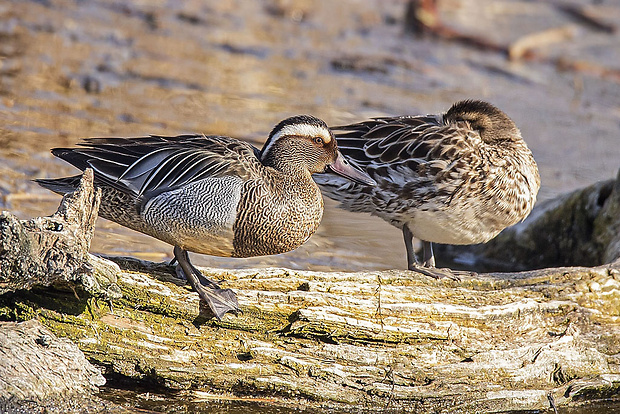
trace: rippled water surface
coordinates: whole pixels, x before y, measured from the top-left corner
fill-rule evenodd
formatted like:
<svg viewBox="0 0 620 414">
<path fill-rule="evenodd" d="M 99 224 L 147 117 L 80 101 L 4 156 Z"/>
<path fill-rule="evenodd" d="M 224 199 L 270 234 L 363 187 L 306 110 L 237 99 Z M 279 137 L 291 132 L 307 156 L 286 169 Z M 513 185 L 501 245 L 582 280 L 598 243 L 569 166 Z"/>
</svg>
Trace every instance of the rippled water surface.
<svg viewBox="0 0 620 414">
<path fill-rule="evenodd" d="M 202 393 L 198 395 L 188 395 L 184 393 L 174 394 L 161 394 L 150 392 L 138 392 L 115 389 L 104 390 L 102 397 L 108 400 L 125 407 L 132 407 L 139 413 L 149 412 L 182 413 L 229 414 L 351 414 L 360 413 L 360 410 L 350 410 L 330 408 L 321 409 L 309 408 L 302 403 L 298 404 L 278 405 L 277 401 L 266 398 L 250 398 L 246 399 L 240 398 L 222 399 Z M 591 403 L 584 407 L 560 408 L 558 412 L 562 414 L 608 414 L 620 412 L 620 403 L 616 401 L 602 401 L 597 403 Z M 380 412 L 392 414 L 410 412 L 406 410 L 400 410 L 392 406 L 386 407 L 373 407 Z M 531 410 L 529 411 L 513 411 L 503 412 L 507 414 L 529 414 L 540 413 L 541 411 Z"/>
<path fill-rule="evenodd" d="M 585 28 L 547 4 L 506 2 L 493 6 L 483 1 L 445 2 L 440 12 L 446 23 L 465 32 L 481 35 L 500 43 L 510 43 L 529 33 L 556 27 L 575 26 L 575 36 L 542 48 L 539 60 L 510 62 L 501 54 L 432 39 L 419 39 L 403 34 L 404 1 L 287 2 L 283 1 L 242 2 L 190 1 L 117 2 L 111 1 L 10 1 L 0 4 L 0 111 L 0 207 L 25 218 L 53 213 L 60 199 L 30 181 L 34 178 L 73 174 L 76 170 L 50 155 L 50 147 L 75 144 L 82 137 L 199 132 L 230 135 L 252 141 L 259 147 L 273 125 L 283 118 L 296 113 L 313 113 L 333 125 L 376 116 L 445 111 L 454 100 L 473 97 L 492 101 L 515 119 L 538 161 L 542 178 L 541 200 L 613 176 L 620 165 L 619 135 L 620 107 L 618 36 Z M 273 257 L 241 260 L 196 257 L 197 264 L 229 267 L 267 265 L 309 269 L 373 269 L 402 268 L 405 263 L 401 232 L 379 219 L 343 212 L 327 199 L 324 222 L 316 235 L 304 246 L 293 252 Z M 155 261 L 171 259 L 171 247 L 101 219 L 91 251 L 134 256 Z M 558 70 L 557 57 L 591 62 L 596 69 L 582 71 Z M 608 15 L 618 24 L 618 7 L 608 6 Z"/>
<path fill-rule="evenodd" d="M 456 99 L 475 97 L 493 101 L 515 119 L 538 161 L 543 182 L 541 200 L 613 176 L 619 165 L 618 134 L 620 117 L 618 77 L 602 77 L 595 72 L 558 71 L 553 63 L 509 62 L 502 56 L 431 39 L 420 40 L 402 34 L 404 2 L 220 2 L 17 1 L 0 4 L 1 67 L 0 206 L 24 218 L 53 213 L 60 199 L 33 184 L 30 179 L 75 173 L 72 168 L 48 154 L 49 147 L 74 144 L 82 137 L 204 132 L 230 135 L 255 141 L 258 146 L 275 122 L 293 113 L 313 113 L 333 125 L 374 116 L 443 111 Z M 196 258 L 196 263 L 220 266 L 274 265 L 310 269 L 380 269 L 404 266 L 404 252 L 399 231 L 378 219 L 339 211 L 328 199 L 322 229 L 298 251 L 274 257 L 242 260 Z M 530 4 L 519 11 L 508 2 L 502 7 L 483 6 L 484 2 L 469 1 L 442 11 L 447 22 L 470 33 L 490 34 L 497 42 L 510 42 L 530 32 L 575 23 L 545 5 Z M 112 254 L 126 254 L 156 261 L 169 259 L 171 247 L 101 219 L 91 250 Z M 561 53 L 587 60 L 615 71 L 619 71 L 617 35 L 603 35 L 580 27 L 578 37 L 542 50 L 550 56 Z M 481 17 L 475 17 L 476 6 L 482 8 Z M 514 21 L 528 21 L 525 28 Z"/>
</svg>

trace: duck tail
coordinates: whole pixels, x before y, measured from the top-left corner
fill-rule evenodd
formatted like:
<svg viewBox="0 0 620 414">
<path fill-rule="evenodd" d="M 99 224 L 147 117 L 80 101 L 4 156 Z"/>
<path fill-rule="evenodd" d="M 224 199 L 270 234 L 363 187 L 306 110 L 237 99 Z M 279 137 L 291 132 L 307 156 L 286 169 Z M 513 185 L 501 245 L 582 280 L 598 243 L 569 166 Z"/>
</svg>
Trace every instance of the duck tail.
<svg viewBox="0 0 620 414">
<path fill-rule="evenodd" d="M 35 179 L 34 181 L 43 187 L 52 191 L 58 194 L 63 195 L 75 191 L 79 185 L 80 181 L 81 175 L 52 179 Z"/>
</svg>

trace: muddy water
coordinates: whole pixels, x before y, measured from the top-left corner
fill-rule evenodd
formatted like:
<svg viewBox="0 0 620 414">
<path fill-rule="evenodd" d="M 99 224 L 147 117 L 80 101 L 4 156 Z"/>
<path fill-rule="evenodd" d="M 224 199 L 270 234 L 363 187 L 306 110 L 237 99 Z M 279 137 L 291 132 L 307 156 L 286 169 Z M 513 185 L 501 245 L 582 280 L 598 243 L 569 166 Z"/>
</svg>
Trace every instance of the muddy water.
<svg viewBox="0 0 620 414">
<path fill-rule="evenodd" d="M 131 391 L 113 390 L 105 390 L 105 398 L 119 405 L 126 407 L 134 407 L 138 413 L 149 412 L 208 414 L 338 414 L 362 413 L 365 411 L 355 411 L 335 408 L 325 409 L 309 408 L 303 404 L 282 406 L 275 405 L 267 398 L 257 398 L 253 400 L 240 401 L 235 399 L 231 400 L 206 399 L 184 393 L 180 393 L 176 395 L 166 395 L 149 392 L 136 393 Z M 595 404 L 591 404 L 586 407 L 578 407 L 572 408 L 562 407 L 557 410 L 563 414 L 600 414 L 617 413 L 620 405 L 613 402 L 600 402 Z M 366 412 L 401 413 L 411 412 L 404 409 L 387 408 L 382 411 L 373 406 L 374 410 Z M 507 411 L 503 414 L 530 414 L 542 411 L 525 410 L 523 411 Z"/>
<path fill-rule="evenodd" d="M 620 35 L 597 30 L 576 21 L 553 6 L 536 2 L 467 0 L 441 2 L 441 16 L 450 26 L 506 45 L 528 34 L 555 28 L 568 28 L 569 37 L 538 48 L 536 59 L 511 63 L 501 54 L 431 39 L 417 39 L 403 35 L 404 1 L 228 1 L 102 1 L 40 0 L 36 1 L 6 1 L 0 4 L 0 207 L 26 218 L 54 213 L 60 199 L 29 181 L 34 178 L 74 174 L 76 170 L 51 156 L 48 148 L 75 144 L 81 137 L 124 136 L 194 132 L 230 135 L 249 140 L 260 146 L 273 125 L 283 118 L 297 113 L 312 113 L 335 125 L 374 116 L 443 111 L 458 98 L 483 98 L 496 104 L 514 118 L 539 163 L 542 179 L 541 200 L 615 175 L 620 163 Z M 405 267 L 404 248 L 399 231 L 377 218 L 346 213 L 326 199 L 325 218 L 319 231 L 306 245 L 293 252 L 273 257 L 249 259 L 225 259 L 195 256 L 196 264 L 231 267 L 264 265 L 323 270 L 389 269 Z M 92 252 L 133 256 L 156 261 L 171 259 L 171 246 L 100 219 Z M 620 26 L 620 7 L 604 0 L 592 8 L 607 22 Z M 584 70 L 560 70 L 558 62 L 582 62 Z"/>
</svg>

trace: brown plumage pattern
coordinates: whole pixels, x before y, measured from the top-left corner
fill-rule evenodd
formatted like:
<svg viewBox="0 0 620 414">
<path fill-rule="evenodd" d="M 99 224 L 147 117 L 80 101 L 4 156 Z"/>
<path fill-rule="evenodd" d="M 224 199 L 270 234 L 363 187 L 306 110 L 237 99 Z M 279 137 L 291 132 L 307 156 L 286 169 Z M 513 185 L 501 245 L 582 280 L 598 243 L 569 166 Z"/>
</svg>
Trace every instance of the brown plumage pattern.
<svg viewBox="0 0 620 414">
<path fill-rule="evenodd" d="M 94 169 L 94 185 L 102 190 L 101 216 L 127 227 L 154 237 L 175 246 L 175 256 L 184 274 L 219 319 L 228 311 L 236 312 L 238 308 L 236 297 L 230 289 L 220 289 L 217 284 L 207 279 L 190 263 L 187 251 L 217 256 L 244 257 L 283 253 L 299 247 L 317 230 L 323 211 L 323 201 L 319 189 L 311 175 L 329 169 L 343 176 L 369 184 L 374 183 L 367 175 L 347 164 L 338 151 L 335 138 L 322 120 L 309 116 L 296 116 L 280 122 L 273 130 L 261 151 L 246 143 L 229 137 L 196 135 L 185 135 L 172 137 L 154 136 L 135 138 L 94 138 L 83 141 L 78 148 L 55 148 L 52 153 L 82 170 Z M 79 176 L 37 180 L 42 186 L 62 194 L 73 191 L 79 182 Z"/>
<path fill-rule="evenodd" d="M 346 126 L 334 127 L 340 150 L 352 163 L 366 171 L 378 184 L 373 187 L 365 187 L 342 180 L 330 174 L 320 174 L 316 179 L 326 195 L 340 202 L 342 208 L 355 212 L 366 212 L 381 217 L 403 231 L 408 255 L 408 268 L 420 270 L 413 252 L 412 237 L 422 240 L 425 248 L 423 265 L 430 269 L 435 265 L 431 243 L 454 244 L 474 244 L 488 241 L 504 229 L 523 220 L 531 212 L 540 186 L 540 179 L 536 163 L 514 122 L 503 112 L 487 102 L 467 100 L 455 103 L 446 113 L 436 115 L 406 116 L 378 118 Z M 427 270 L 423 272 L 440 278 L 444 273 Z"/>
</svg>

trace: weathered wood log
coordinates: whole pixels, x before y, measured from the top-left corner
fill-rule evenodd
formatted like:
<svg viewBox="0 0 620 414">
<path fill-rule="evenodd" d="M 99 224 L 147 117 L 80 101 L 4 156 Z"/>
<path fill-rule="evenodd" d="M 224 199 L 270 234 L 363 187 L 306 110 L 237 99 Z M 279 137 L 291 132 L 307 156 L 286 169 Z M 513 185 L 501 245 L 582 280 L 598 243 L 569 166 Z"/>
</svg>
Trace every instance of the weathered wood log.
<svg viewBox="0 0 620 414">
<path fill-rule="evenodd" d="M 89 363 L 76 345 L 66 338 L 59 338 L 34 319 L 23 323 L 4 322 L 0 323 L 0 392 L 0 412 L 28 412 L 40 405 L 78 411 L 83 403 L 92 408 L 103 408 L 101 405 L 94 407 L 85 398 L 106 382 L 100 371 Z"/>
<path fill-rule="evenodd" d="M 94 273 L 92 266 L 88 263 L 89 257 L 88 252 L 94 231 L 101 196 L 99 190 L 95 191 L 93 187 L 93 171 L 89 170 L 83 174 L 80 186 L 75 192 L 64 197 L 56 213 L 49 217 L 39 217 L 26 221 L 21 221 L 7 212 L 0 213 L 0 294 L 21 289 L 28 289 L 33 285 L 48 286 L 59 283 L 78 282 L 91 293 L 105 292 L 109 288 L 109 294 L 114 298 L 116 289 L 113 285 L 115 271 L 105 270 L 103 265 L 98 267 L 100 273 Z"/>
<path fill-rule="evenodd" d="M 107 373 L 200 396 L 267 396 L 277 403 L 304 401 L 307 406 L 341 406 L 372 410 L 391 408 L 417 409 L 426 412 L 470 412 L 536 409 L 567 406 L 620 396 L 620 260 L 604 266 L 554 268 L 518 273 L 484 273 L 458 281 L 432 279 L 411 271 L 355 272 L 316 272 L 281 269 L 251 269 L 241 270 L 203 269 L 207 276 L 237 291 L 242 315 L 228 315 L 220 323 L 201 311 L 198 295 L 175 276 L 171 266 L 118 257 L 89 259 L 95 275 L 116 268 L 115 284 L 123 295 L 114 300 L 79 289 L 66 289 L 63 284 L 4 293 L 0 298 L 0 316 L 17 320 L 36 318 L 53 333 L 73 340 L 92 363 L 104 367 Z"/>
<path fill-rule="evenodd" d="M 134 260 L 116 258 L 122 269 L 117 282 L 123 292 L 123 298 L 115 301 L 113 311 L 102 299 L 75 299 L 70 292 L 52 294 L 70 310 L 88 302 L 80 314 L 67 314 L 57 307 L 46 305 L 49 291 L 3 298 L 2 307 L 26 308 L 47 326 L 75 341 L 93 363 L 106 367 L 108 372 L 178 390 L 201 390 L 220 395 L 270 396 L 279 401 L 304 398 L 311 404 L 347 405 L 362 408 L 408 407 L 437 413 L 445 409 L 464 412 L 547 408 L 550 393 L 558 406 L 574 405 L 580 401 L 618 396 L 620 385 L 620 264 L 591 268 L 569 268 L 510 274 L 487 274 L 461 281 L 436 281 L 409 271 L 340 273 L 303 272 L 280 269 L 234 271 L 205 269 L 209 277 L 226 279 L 225 285 L 236 290 L 243 313 L 239 318 L 228 314 L 220 324 L 200 313 L 198 296 L 176 279 L 168 265 L 147 264 Z"/>
</svg>

